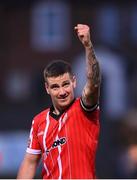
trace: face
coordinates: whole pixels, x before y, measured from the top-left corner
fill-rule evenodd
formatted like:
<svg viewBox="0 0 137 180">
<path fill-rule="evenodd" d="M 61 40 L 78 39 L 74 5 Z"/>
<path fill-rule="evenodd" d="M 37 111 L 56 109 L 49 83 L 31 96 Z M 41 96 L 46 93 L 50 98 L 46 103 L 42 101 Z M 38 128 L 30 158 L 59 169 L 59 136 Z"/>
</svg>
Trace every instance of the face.
<svg viewBox="0 0 137 180">
<path fill-rule="evenodd" d="M 69 106 L 72 101 L 73 101 L 74 97 L 74 89 L 76 86 L 76 80 L 74 76 L 72 77 L 68 74 L 70 73 L 66 73 L 57 77 L 51 77 L 47 78 L 47 83 L 45 85 L 47 92 L 51 97 L 54 108 L 59 111 L 64 109 Z"/>
</svg>

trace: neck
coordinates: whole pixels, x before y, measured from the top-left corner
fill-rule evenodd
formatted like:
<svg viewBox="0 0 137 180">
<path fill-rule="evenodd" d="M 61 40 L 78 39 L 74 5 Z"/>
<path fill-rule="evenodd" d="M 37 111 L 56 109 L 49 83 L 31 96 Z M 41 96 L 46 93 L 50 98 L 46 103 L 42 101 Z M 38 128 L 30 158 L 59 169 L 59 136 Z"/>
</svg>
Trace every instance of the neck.
<svg viewBox="0 0 137 180">
<path fill-rule="evenodd" d="M 58 115 L 60 114 L 70 106 L 72 106 L 70 105 L 74 102 L 75 98 L 74 98 L 71 103 L 67 106 L 63 108 L 57 108 L 53 103 L 53 112 L 52 110 L 53 114 Z"/>
<path fill-rule="evenodd" d="M 59 115 L 61 111 L 54 107 L 53 113 L 57 115 Z"/>
</svg>

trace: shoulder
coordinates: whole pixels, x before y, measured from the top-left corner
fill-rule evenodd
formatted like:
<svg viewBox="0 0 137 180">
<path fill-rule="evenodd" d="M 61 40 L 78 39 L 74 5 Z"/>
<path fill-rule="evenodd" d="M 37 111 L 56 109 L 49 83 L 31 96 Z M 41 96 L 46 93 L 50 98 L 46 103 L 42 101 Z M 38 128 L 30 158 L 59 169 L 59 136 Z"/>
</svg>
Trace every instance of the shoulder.
<svg viewBox="0 0 137 180">
<path fill-rule="evenodd" d="M 74 108 L 75 111 L 80 108 L 80 98 L 79 97 L 75 99 L 69 108 L 69 109 L 73 110 Z"/>
<path fill-rule="evenodd" d="M 49 109 L 50 108 L 46 109 L 35 115 L 33 119 L 32 124 L 34 124 L 41 125 L 39 124 L 43 123 L 43 121 L 45 121 L 47 113 L 48 113 Z"/>
<path fill-rule="evenodd" d="M 89 105 L 89 107 L 84 105 L 84 103 L 82 101 L 81 97 L 79 97 L 74 101 L 73 106 L 75 108 L 79 108 L 84 111 L 87 112 L 94 112 L 94 111 L 98 112 L 99 110 L 99 104 L 95 104 L 95 105 L 91 107 Z"/>
<path fill-rule="evenodd" d="M 71 109 L 71 118 L 75 113 L 75 118 L 77 115 L 77 118 L 83 119 L 84 117 L 84 120 L 87 119 L 91 121 L 89 122 L 93 121 L 91 122 L 96 122 L 97 124 L 99 123 L 100 115 L 100 110 L 98 105 L 96 108 L 92 109 L 87 109 L 81 105 L 81 97 L 78 97 L 74 102 Z"/>
</svg>

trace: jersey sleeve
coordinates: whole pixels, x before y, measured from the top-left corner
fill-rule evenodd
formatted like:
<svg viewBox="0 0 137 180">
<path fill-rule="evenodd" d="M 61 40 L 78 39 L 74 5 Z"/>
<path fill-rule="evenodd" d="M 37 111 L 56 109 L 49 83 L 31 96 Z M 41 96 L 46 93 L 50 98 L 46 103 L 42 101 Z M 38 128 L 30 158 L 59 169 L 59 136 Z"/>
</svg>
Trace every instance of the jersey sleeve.
<svg viewBox="0 0 137 180">
<path fill-rule="evenodd" d="M 83 109 L 84 110 L 88 112 L 91 112 L 98 108 L 99 108 L 99 103 L 96 104 L 92 106 L 86 106 L 83 102 L 81 97 L 80 99 L 80 104 Z"/>
<path fill-rule="evenodd" d="M 32 122 L 31 128 L 29 136 L 28 145 L 26 151 L 27 153 L 34 154 L 41 154 L 41 150 L 40 145 L 39 143 L 37 134 L 38 130 L 38 126 L 37 119 L 34 118 Z"/>
</svg>

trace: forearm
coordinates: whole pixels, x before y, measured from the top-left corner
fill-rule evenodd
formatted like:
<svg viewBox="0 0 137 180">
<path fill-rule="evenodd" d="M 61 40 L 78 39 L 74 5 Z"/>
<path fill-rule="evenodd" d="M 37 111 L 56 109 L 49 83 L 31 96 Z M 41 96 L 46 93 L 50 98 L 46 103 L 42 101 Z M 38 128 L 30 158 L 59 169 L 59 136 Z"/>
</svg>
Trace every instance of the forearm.
<svg viewBox="0 0 137 180">
<path fill-rule="evenodd" d="M 101 76 L 99 65 L 99 64 L 95 55 L 95 53 L 92 44 L 89 44 L 89 45 L 85 47 L 86 55 L 86 75 L 87 77 L 86 84 L 83 90 L 82 95 L 82 100 L 85 105 L 90 106 L 94 106 L 98 103 L 100 94 L 100 90 Z"/>
<path fill-rule="evenodd" d="M 23 162 L 22 163 L 19 170 L 17 177 L 17 179 L 33 179 L 35 175 L 36 170 L 36 166 L 32 165 L 27 164 L 29 163 Z"/>
<path fill-rule="evenodd" d="M 36 171 L 36 170 L 40 157 L 35 156 L 37 157 L 34 156 L 36 155 L 26 154 L 23 161 L 22 162 L 17 175 L 17 179 L 30 179 L 34 178 Z"/>
<path fill-rule="evenodd" d="M 78 24 L 75 28 L 75 29 L 77 32 L 79 38 L 83 45 L 84 45 L 86 54 L 86 74 L 87 78 L 86 83 L 82 92 L 82 102 L 87 106 L 91 106 L 89 107 L 96 105 L 98 102 L 100 92 L 100 88 L 101 76 L 100 71 L 99 64 L 95 55 L 95 54 L 92 43 L 91 44 L 90 34 L 90 30 L 89 26 L 82 24 Z"/>
<path fill-rule="evenodd" d="M 86 55 L 86 71 L 87 81 L 87 85 L 89 88 L 91 93 L 95 92 L 93 91 L 96 90 L 98 88 L 99 88 L 101 81 L 101 75 L 100 71 L 99 62 L 97 60 L 94 50 L 92 43 L 90 41 L 90 44 L 85 47 Z"/>
</svg>

